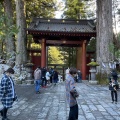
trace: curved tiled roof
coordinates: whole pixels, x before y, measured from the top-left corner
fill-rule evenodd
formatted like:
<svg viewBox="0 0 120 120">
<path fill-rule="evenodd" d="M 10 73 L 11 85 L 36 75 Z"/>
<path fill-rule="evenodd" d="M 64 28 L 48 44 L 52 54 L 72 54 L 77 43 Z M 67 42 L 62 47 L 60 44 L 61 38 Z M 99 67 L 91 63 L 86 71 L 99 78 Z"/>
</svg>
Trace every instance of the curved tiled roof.
<svg viewBox="0 0 120 120">
<path fill-rule="evenodd" d="M 94 25 L 94 21 L 92 20 L 76 20 L 60 19 L 47 19 L 39 18 L 35 18 L 30 24 L 28 28 L 28 31 L 40 31 L 55 32 L 73 33 L 77 32 L 78 33 L 95 33 L 96 31 L 94 30 L 95 26 Z"/>
</svg>

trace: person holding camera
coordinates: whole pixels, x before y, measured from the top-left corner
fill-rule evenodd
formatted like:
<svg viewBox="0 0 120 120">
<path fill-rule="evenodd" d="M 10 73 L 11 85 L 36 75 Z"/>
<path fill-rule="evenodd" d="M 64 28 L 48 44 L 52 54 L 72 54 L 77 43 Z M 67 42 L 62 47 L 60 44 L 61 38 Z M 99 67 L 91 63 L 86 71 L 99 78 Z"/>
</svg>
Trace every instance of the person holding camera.
<svg viewBox="0 0 120 120">
<path fill-rule="evenodd" d="M 112 103 L 114 103 L 114 101 L 116 105 L 117 103 L 117 86 L 115 80 L 112 78 L 109 84 L 109 89 L 111 92 Z"/>
</svg>

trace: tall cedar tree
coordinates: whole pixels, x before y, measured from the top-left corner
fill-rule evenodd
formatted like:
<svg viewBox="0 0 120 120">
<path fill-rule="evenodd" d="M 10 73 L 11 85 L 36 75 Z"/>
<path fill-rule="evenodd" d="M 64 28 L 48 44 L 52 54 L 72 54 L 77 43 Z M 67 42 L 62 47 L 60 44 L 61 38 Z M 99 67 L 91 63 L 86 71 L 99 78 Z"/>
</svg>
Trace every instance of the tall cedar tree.
<svg viewBox="0 0 120 120">
<path fill-rule="evenodd" d="M 100 68 L 104 66 L 101 66 L 104 64 L 102 64 L 103 62 L 106 66 L 106 71 L 110 72 L 109 71 L 108 63 L 112 60 L 113 60 L 113 56 L 111 52 L 110 54 L 109 46 L 111 42 L 112 44 L 113 38 L 113 33 L 112 22 L 113 24 L 112 19 L 112 0 L 98 0 L 96 1 L 97 3 L 97 47 L 96 45 L 97 49 L 96 47 L 97 53 L 96 52 L 97 56 L 97 60 L 100 64 Z"/>
</svg>

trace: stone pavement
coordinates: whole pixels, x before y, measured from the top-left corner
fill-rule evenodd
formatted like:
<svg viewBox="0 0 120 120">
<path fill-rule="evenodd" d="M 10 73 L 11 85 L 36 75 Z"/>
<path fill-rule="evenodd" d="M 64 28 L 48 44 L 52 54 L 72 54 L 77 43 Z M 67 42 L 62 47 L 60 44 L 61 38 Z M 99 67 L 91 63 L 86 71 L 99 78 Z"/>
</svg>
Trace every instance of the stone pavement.
<svg viewBox="0 0 120 120">
<path fill-rule="evenodd" d="M 41 90 L 41 94 L 35 94 L 34 87 L 34 85 L 16 85 L 16 90 L 18 97 L 18 101 L 16 102 L 15 103 L 13 108 L 9 109 L 8 114 L 8 118 L 9 116 L 10 120 L 67 120 L 69 109 L 68 105 L 66 103 L 65 95 L 65 91 L 64 82 L 59 84 L 55 86 L 54 85 L 50 86 L 47 88 L 42 88 Z M 118 97 L 118 104 L 112 104 L 111 102 L 110 91 L 109 91 L 107 86 L 93 85 L 89 85 L 89 83 L 84 81 L 83 83 L 78 83 L 77 82 L 76 87 L 80 94 L 79 98 L 76 100 L 78 100 L 79 110 L 79 119 L 77 120 L 120 120 L 120 104 L 119 99 L 120 97 Z M 120 96 L 120 91 L 118 91 L 118 96 Z"/>
</svg>

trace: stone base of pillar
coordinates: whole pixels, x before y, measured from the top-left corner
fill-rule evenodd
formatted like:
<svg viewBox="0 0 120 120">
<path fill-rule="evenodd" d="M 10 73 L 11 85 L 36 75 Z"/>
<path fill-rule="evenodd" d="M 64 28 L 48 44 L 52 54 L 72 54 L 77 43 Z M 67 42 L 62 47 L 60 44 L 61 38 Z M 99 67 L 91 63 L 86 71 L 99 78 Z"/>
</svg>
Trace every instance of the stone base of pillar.
<svg viewBox="0 0 120 120">
<path fill-rule="evenodd" d="M 35 84 L 34 83 L 34 81 L 32 80 L 27 80 L 25 81 L 27 85 Z"/>
<path fill-rule="evenodd" d="M 91 84 L 95 84 L 95 85 L 99 82 L 95 80 L 90 80 L 89 83 Z"/>
</svg>

